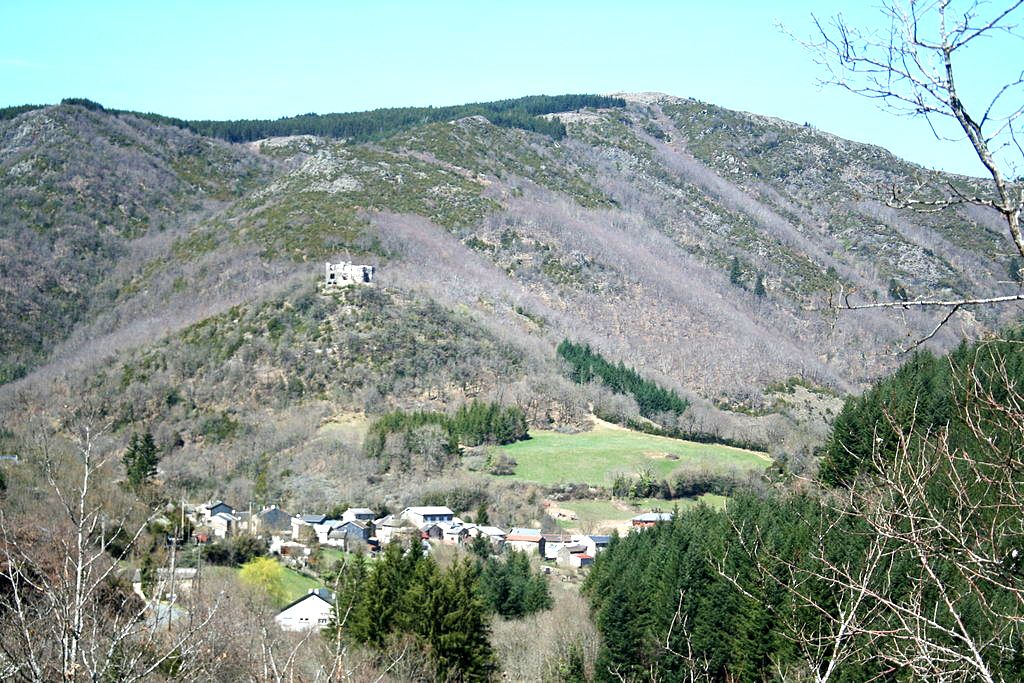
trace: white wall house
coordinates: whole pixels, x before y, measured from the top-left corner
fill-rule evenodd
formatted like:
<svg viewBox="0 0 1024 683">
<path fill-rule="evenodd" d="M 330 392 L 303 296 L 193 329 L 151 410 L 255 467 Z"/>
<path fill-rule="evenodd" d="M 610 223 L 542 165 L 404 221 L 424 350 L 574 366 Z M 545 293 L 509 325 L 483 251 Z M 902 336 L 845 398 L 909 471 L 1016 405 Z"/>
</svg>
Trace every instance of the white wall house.
<svg viewBox="0 0 1024 683">
<path fill-rule="evenodd" d="M 343 514 L 341 520 L 345 522 L 352 521 L 372 522 L 376 516 L 375 512 L 368 508 L 348 508 Z"/>
<path fill-rule="evenodd" d="M 292 516 L 291 524 L 292 538 L 298 540 L 301 534 L 303 527 L 307 526 L 312 527 L 315 525 L 324 523 L 327 519 L 325 515 L 315 514 L 304 514 Z"/>
<path fill-rule="evenodd" d="M 312 589 L 305 595 L 296 600 L 287 606 L 273 618 L 282 630 L 289 631 L 301 631 L 316 628 L 323 629 L 329 625 L 333 606 L 333 595 L 325 588 Z"/>
<path fill-rule="evenodd" d="M 239 519 L 232 514 L 225 512 L 218 512 L 208 519 L 208 523 L 214 535 L 220 538 L 225 538 L 232 535 L 237 531 Z"/>
<path fill-rule="evenodd" d="M 523 528 L 512 528 L 506 536 L 505 541 L 506 546 L 532 554 L 538 554 L 542 556 L 545 542 L 541 529 Z"/>
<path fill-rule="evenodd" d="M 454 518 L 454 512 L 449 508 L 445 506 L 419 506 L 415 507 L 409 507 L 402 511 L 400 518 L 409 522 L 416 527 L 420 527 L 429 522 L 442 522 L 451 523 Z"/>
<path fill-rule="evenodd" d="M 373 523 L 375 535 L 381 545 L 386 545 L 397 539 L 418 537 L 419 533 L 419 528 L 413 526 L 404 519 L 398 518 L 393 515 L 388 515 L 377 520 Z"/>
</svg>

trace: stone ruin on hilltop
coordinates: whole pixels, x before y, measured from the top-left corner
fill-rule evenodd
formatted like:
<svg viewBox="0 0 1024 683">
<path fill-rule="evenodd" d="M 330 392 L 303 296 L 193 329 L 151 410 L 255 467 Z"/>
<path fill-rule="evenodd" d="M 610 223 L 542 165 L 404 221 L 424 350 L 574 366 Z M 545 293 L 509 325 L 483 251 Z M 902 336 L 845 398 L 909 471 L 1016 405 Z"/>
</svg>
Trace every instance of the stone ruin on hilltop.
<svg viewBox="0 0 1024 683">
<path fill-rule="evenodd" d="M 346 261 L 335 263 L 326 262 L 325 275 L 325 284 L 326 288 L 349 286 L 355 284 L 359 285 L 372 283 L 375 267 L 371 265 L 356 265 Z"/>
</svg>

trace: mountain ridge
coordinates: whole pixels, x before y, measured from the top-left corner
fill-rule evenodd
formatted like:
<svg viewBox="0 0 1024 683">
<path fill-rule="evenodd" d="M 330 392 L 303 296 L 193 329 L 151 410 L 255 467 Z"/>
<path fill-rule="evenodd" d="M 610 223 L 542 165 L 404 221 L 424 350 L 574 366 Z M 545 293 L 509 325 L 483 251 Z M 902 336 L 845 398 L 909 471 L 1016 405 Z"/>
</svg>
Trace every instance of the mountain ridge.
<svg viewBox="0 0 1024 683">
<path fill-rule="evenodd" d="M 894 286 L 914 295 L 956 295 L 1013 288 L 1001 279 L 1012 253 L 994 218 L 974 209 L 936 218 L 890 209 L 873 196 L 894 183 L 980 182 L 923 170 L 880 150 L 802 126 L 661 94 L 625 96 L 626 107 L 550 113 L 566 127 L 561 140 L 473 116 L 425 123 L 364 144 L 303 135 L 233 145 L 137 117 L 65 104 L 0 120 L 0 239 L 13 246 L 0 259 L 5 301 L 34 301 L 43 315 L 3 307 L 0 316 L 13 333 L 1 341 L 7 376 L 0 400 L 35 391 L 42 403 L 57 381 L 95 396 L 111 395 L 110 379 L 162 344 L 184 355 L 201 353 L 180 340 L 189 329 L 241 307 L 265 326 L 296 301 L 315 296 L 323 261 L 343 257 L 378 265 L 377 286 L 385 300 L 427 300 L 456 316 L 467 338 L 498 340 L 520 356 L 521 375 L 493 375 L 456 354 L 438 362 L 425 385 L 352 398 L 327 385 L 310 393 L 284 394 L 279 410 L 318 414 L 325 401 L 369 414 L 382 408 L 448 406 L 479 396 L 546 403 L 555 423 L 580 424 L 588 404 L 607 404 L 627 413 L 636 409 L 600 388 L 576 388 L 565 380 L 553 350 L 565 337 L 583 343 L 696 400 L 682 427 L 780 443 L 779 448 L 807 452 L 822 435 L 827 416 L 822 405 L 808 417 L 770 388 L 793 379 L 839 393 L 852 391 L 896 365 L 891 351 L 930 331 L 935 321 L 921 313 L 850 312 L 830 318 L 820 312 L 841 289 L 884 301 Z M 311 380 L 295 359 L 330 352 L 311 320 L 296 323 L 296 348 L 280 356 L 262 350 L 279 342 L 265 329 L 253 329 L 223 361 L 265 358 L 264 376 Z M 159 425 L 166 438 L 204 414 L 225 409 L 220 398 L 187 417 L 173 412 L 139 379 L 120 387 L 150 407 L 131 420 Z M 1008 323 L 1013 310 L 965 312 L 931 342 L 940 349 Z M 25 275 L 56 273 L 78 249 L 88 267 L 67 294 Z M 201 354 L 190 361 L 170 356 L 163 364 L 217 377 Z M 240 422 L 256 425 L 255 403 L 239 413 Z M 376 380 L 384 387 L 404 385 L 388 375 Z M 446 377 L 480 378 L 461 386 Z"/>
</svg>

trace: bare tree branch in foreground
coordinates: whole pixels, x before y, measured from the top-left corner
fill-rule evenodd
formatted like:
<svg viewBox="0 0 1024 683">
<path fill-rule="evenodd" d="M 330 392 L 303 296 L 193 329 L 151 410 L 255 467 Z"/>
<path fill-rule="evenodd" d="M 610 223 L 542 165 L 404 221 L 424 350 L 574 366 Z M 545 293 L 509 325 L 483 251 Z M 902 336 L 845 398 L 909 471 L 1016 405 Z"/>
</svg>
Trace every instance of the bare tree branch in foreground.
<svg viewBox="0 0 1024 683">
<path fill-rule="evenodd" d="M 0 509 L 0 677 L 8 681 L 144 681 L 163 668 L 176 668 L 193 658 L 215 608 L 199 619 L 185 612 L 170 630 L 152 616 L 151 605 L 130 590 L 130 583 L 121 576 L 119 564 L 146 529 L 147 518 L 127 532 L 128 516 L 118 518 L 107 511 L 104 484 L 111 482 L 113 451 L 98 443 L 103 432 L 88 425 L 74 429 L 71 453 L 60 446 L 50 434 L 38 433 L 30 459 L 40 469 L 42 489 L 39 493 L 41 508 L 34 514 L 19 515 Z"/>
<path fill-rule="evenodd" d="M 1013 0 L 1000 7 L 976 0 L 965 3 L 948 0 L 885 0 L 879 9 L 887 25 L 878 31 L 852 26 L 840 14 L 826 21 L 813 17 L 817 35 L 812 41 L 801 41 L 827 73 L 821 83 L 839 87 L 877 102 L 882 109 L 900 115 L 923 118 L 938 140 L 967 140 L 991 179 L 990 191 L 980 194 L 950 182 L 934 196 L 921 196 L 922 187 L 909 189 L 893 186 L 887 203 L 892 207 L 934 212 L 969 203 L 996 211 L 1004 221 L 1016 251 L 1024 257 L 1024 242 L 1020 222 L 1024 198 L 1024 184 L 1009 177 L 1008 169 L 1024 169 L 1024 129 L 1024 69 L 1011 62 L 1021 48 L 1023 35 L 1014 21 L 1020 17 L 1024 0 Z M 1005 81 L 977 103 L 963 100 L 960 82 L 973 80 L 963 71 L 969 49 L 978 48 L 997 38 L 1003 39 L 1005 66 L 1010 70 Z M 968 297 L 950 300 L 922 300 L 853 305 L 846 296 L 833 303 L 833 310 L 857 310 L 869 308 L 948 307 L 956 309 L 1024 300 L 1021 295 Z M 953 137 L 946 129 L 958 130 L 963 134 Z M 952 313 L 935 328 L 947 323 Z"/>
<path fill-rule="evenodd" d="M 830 498 L 808 557 L 798 561 L 769 551 L 762 529 L 736 529 L 741 551 L 758 565 L 761 579 L 790 594 L 796 613 L 780 615 L 789 637 L 807 664 L 802 675 L 820 683 L 836 679 L 845 663 L 883 662 L 887 672 L 904 671 L 921 681 L 1000 681 L 995 666 L 1018 657 L 1024 622 L 1024 456 L 1024 394 L 1002 359 L 985 369 L 977 362 L 954 389 L 965 398 L 958 423 L 929 430 L 891 420 L 888 426 L 898 438 L 894 456 L 875 449 L 870 473 Z M 856 556 L 837 557 L 826 552 L 827 540 L 852 531 L 866 541 Z M 720 564 L 718 572 L 742 592 L 747 589 Z"/>
</svg>

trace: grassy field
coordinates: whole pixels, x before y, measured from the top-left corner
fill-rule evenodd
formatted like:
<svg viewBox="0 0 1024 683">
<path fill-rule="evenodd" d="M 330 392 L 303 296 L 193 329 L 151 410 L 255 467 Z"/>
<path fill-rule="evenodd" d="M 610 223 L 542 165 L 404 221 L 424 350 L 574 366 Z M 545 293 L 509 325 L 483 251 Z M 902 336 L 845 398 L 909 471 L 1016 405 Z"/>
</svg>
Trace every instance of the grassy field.
<svg viewBox="0 0 1024 683">
<path fill-rule="evenodd" d="M 596 499 L 574 500 L 559 503 L 559 507 L 563 510 L 571 511 L 576 514 L 577 519 L 557 519 L 559 526 L 567 530 L 590 530 L 599 531 L 604 528 L 620 526 L 611 522 L 626 522 L 638 514 L 656 510 L 670 512 L 677 508 L 682 510 L 702 503 L 716 509 L 723 508 L 728 498 L 712 494 L 706 494 L 697 498 L 672 500 L 668 501 L 653 498 L 624 501 L 614 501 L 606 499 Z"/>
<path fill-rule="evenodd" d="M 499 447 L 518 462 L 513 478 L 548 485 L 562 483 L 584 483 L 597 486 L 610 486 L 617 473 L 633 474 L 642 468 L 649 468 L 660 478 L 667 478 L 679 467 L 705 467 L 713 471 L 764 469 L 770 462 L 765 454 L 717 444 L 701 444 L 645 434 L 600 422 L 592 431 L 576 434 L 566 434 L 544 431 L 531 431 L 531 439 Z"/>
<path fill-rule="evenodd" d="M 284 574 L 283 585 L 288 602 L 295 600 L 305 594 L 311 589 L 318 588 L 322 586 L 321 582 L 299 573 L 289 568 L 285 568 Z"/>
<path fill-rule="evenodd" d="M 343 560 L 346 555 L 343 551 L 337 548 L 325 547 L 321 547 L 317 553 L 317 561 L 319 565 L 324 568 L 328 568 L 334 565 L 335 562 Z"/>
<path fill-rule="evenodd" d="M 309 589 L 322 587 L 323 583 L 283 566 L 283 586 L 286 599 L 281 606 L 290 602 L 307 593 Z M 236 580 L 241 567 L 233 567 L 203 566 L 204 576 L 219 577 L 231 577 Z"/>
</svg>

